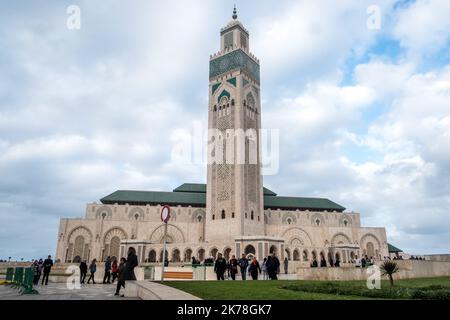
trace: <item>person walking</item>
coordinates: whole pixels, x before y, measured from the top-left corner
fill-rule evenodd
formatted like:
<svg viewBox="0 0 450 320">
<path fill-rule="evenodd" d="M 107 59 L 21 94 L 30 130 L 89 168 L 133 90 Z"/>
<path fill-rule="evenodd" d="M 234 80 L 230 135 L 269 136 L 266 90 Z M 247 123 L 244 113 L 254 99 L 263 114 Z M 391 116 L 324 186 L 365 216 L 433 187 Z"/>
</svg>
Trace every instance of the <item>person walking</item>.
<svg viewBox="0 0 450 320">
<path fill-rule="evenodd" d="M 260 272 L 261 274 L 261 269 L 259 263 L 256 258 L 255 256 L 249 266 L 249 271 L 251 275 L 253 280 L 258 280 L 258 276 Z"/>
<path fill-rule="evenodd" d="M 263 260 L 263 262 L 261 266 L 263 278 L 263 280 L 267 280 L 268 279 L 267 272 L 267 260 L 266 256 Z"/>
<path fill-rule="evenodd" d="M 234 280 L 236 279 L 236 275 L 238 272 L 238 261 L 235 256 L 236 255 L 232 255 L 232 257 L 229 262 L 230 275 L 232 280 Z"/>
<path fill-rule="evenodd" d="M 87 283 L 89 284 L 91 279 L 92 279 L 94 285 L 95 283 L 95 277 L 96 267 L 97 269 L 96 264 L 96 259 L 93 259 L 89 267 L 90 274 L 90 278 L 89 276 Z"/>
<path fill-rule="evenodd" d="M 124 274 L 124 278 L 125 282 L 128 280 L 136 280 L 136 275 L 135 277 L 134 268 L 139 265 L 138 264 L 138 259 L 136 253 L 136 251 L 134 247 L 130 247 L 128 250 L 128 256 L 127 256 Z"/>
<path fill-rule="evenodd" d="M 217 280 L 224 280 L 224 274 L 226 270 L 227 267 L 226 260 L 223 258 L 221 253 L 218 253 L 218 257 L 215 262 L 214 267 L 214 272 L 215 272 L 217 276 Z"/>
<path fill-rule="evenodd" d="M 118 265 L 117 260 L 115 257 L 112 262 L 111 268 L 112 278 L 112 282 L 113 284 L 118 275 Z"/>
<path fill-rule="evenodd" d="M 44 261 L 43 266 L 43 276 L 41 284 L 42 285 L 43 285 L 45 281 L 45 285 L 48 285 L 49 274 L 50 274 L 52 266 L 53 266 L 53 260 L 51 259 L 51 255 L 48 255 L 48 258 Z"/>
<path fill-rule="evenodd" d="M 284 270 L 285 274 L 288 274 L 288 259 L 289 258 L 285 257 L 284 262 Z"/>
<path fill-rule="evenodd" d="M 82 260 L 84 261 L 81 261 L 79 266 L 80 272 L 80 283 L 83 284 L 85 283 L 85 279 L 87 274 L 88 268 L 86 260 Z"/>
<path fill-rule="evenodd" d="M 124 276 L 126 265 L 126 259 L 122 257 L 120 260 L 120 263 L 117 270 L 118 277 L 117 278 L 118 280 L 115 295 L 119 295 L 119 294 L 121 287 L 125 288 L 125 283 Z"/>
<path fill-rule="evenodd" d="M 240 268 L 241 274 L 241 276 L 242 280 L 246 280 L 247 269 L 249 264 L 247 259 L 244 253 L 243 252 L 241 259 L 239 259 L 238 263 Z"/>
<path fill-rule="evenodd" d="M 105 264 L 105 272 L 103 280 L 103 284 L 107 284 L 106 283 L 110 284 L 112 282 L 110 281 L 111 275 L 111 259 L 109 255 L 106 259 Z"/>
<path fill-rule="evenodd" d="M 40 274 L 39 273 L 39 265 L 38 260 L 34 260 L 32 264 L 33 272 L 34 276 L 33 277 L 33 285 L 38 285 L 39 281 Z"/>
<path fill-rule="evenodd" d="M 270 260 L 270 264 L 268 266 L 268 270 L 269 278 L 272 280 L 278 280 L 277 275 L 280 265 L 279 259 L 276 257 L 275 253 L 273 253 Z"/>
</svg>

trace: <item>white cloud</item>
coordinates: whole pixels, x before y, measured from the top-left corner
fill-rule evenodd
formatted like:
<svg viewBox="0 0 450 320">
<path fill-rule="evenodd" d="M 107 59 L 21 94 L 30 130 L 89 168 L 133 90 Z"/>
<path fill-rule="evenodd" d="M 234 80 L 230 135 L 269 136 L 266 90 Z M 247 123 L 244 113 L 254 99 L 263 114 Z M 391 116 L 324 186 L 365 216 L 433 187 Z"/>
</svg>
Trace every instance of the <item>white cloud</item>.
<svg viewBox="0 0 450 320">
<path fill-rule="evenodd" d="M 420 58 L 435 53 L 447 45 L 450 38 L 450 3 L 445 0 L 419 0 L 412 3 L 404 10 L 399 10 L 396 16 L 396 21 L 393 33 L 400 41 L 403 46 L 408 49 L 411 58 Z"/>
<path fill-rule="evenodd" d="M 60 217 L 82 216 L 86 202 L 95 201 L 117 189 L 145 189 L 168 190 L 185 181 L 203 182 L 206 174 L 204 166 L 181 165 L 170 161 L 174 137 L 189 130 L 194 121 L 206 121 L 208 55 L 218 49 L 220 29 L 230 18 L 229 5 L 203 1 L 188 3 L 170 1 L 161 3 L 142 1 L 129 6 L 116 2 L 105 5 L 80 2 L 83 23 L 80 31 L 68 31 L 65 27 L 65 4 L 40 5 L 20 11 L 2 10 L 0 22 L 8 26 L 0 29 L 0 88 L 0 223 L 8 228 L 0 234 L 1 239 L 18 238 L 16 247 L 1 247 L 1 252 L 21 252 L 30 257 L 34 254 L 46 254 L 54 248 L 57 224 Z M 450 206 L 450 157 L 449 68 L 418 71 L 416 57 L 443 50 L 448 37 L 447 6 L 443 1 L 421 1 L 391 13 L 392 1 L 380 1 L 383 17 L 394 17 L 392 25 L 383 25 L 379 32 L 366 29 L 368 1 L 342 1 L 338 7 L 334 1 L 315 3 L 282 1 L 274 11 L 273 5 L 257 1 L 239 6 L 241 21 L 250 29 L 252 51 L 262 59 L 263 127 L 281 128 L 281 160 L 279 175 L 264 177 L 266 185 L 280 194 L 327 197 L 362 213 L 363 225 L 388 226 L 388 238 L 398 246 L 418 252 L 445 251 L 450 240 L 447 210 Z M 384 54 L 370 55 L 370 46 L 387 33 L 393 34 L 407 50 L 406 58 L 392 59 Z M 368 52 L 372 59 L 352 69 L 353 83 L 342 85 L 347 61 L 362 57 Z M 19 247 L 33 238 L 29 220 L 46 233 L 32 252 Z M 367 119 L 366 113 L 383 106 L 380 116 Z"/>
</svg>

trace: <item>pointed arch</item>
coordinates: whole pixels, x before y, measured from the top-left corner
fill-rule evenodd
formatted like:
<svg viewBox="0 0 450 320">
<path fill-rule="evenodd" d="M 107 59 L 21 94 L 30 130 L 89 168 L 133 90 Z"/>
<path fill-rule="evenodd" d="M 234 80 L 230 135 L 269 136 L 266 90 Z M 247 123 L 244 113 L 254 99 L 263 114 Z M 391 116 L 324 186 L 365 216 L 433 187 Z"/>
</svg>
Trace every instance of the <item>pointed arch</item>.
<svg viewBox="0 0 450 320">
<path fill-rule="evenodd" d="M 281 236 L 282 238 L 286 239 L 289 243 L 294 242 L 295 244 L 296 240 L 294 239 L 298 239 L 302 245 L 307 246 L 312 246 L 313 241 L 311 237 L 308 233 L 308 232 L 301 228 L 297 227 L 293 227 L 286 229 Z"/>
<path fill-rule="evenodd" d="M 331 240 L 331 245 L 334 246 L 341 244 L 351 244 L 352 242 L 349 236 L 344 233 L 340 232 L 334 235 Z"/>
</svg>

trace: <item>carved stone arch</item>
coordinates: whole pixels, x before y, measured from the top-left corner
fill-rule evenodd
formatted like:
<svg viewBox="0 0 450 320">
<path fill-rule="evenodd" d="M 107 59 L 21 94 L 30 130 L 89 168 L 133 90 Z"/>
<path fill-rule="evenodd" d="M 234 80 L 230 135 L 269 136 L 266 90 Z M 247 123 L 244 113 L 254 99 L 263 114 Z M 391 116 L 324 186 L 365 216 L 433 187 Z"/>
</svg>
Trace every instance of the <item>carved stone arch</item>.
<svg viewBox="0 0 450 320">
<path fill-rule="evenodd" d="M 182 230 L 176 226 L 172 224 L 168 224 L 167 229 L 167 238 L 170 243 L 183 243 L 185 242 L 185 238 L 184 234 Z M 155 243 L 162 243 L 164 239 L 164 230 L 165 226 L 164 225 L 160 225 L 154 229 L 149 238 L 149 240 Z"/>
<path fill-rule="evenodd" d="M 296 238 L 301 239 L 301 243 L 302 241 L 304 246 L 312 246 L 313 241 L 312 240 L 311 236 L 304 230 L 298 227 L 293 227 L 284 231 L 284 232 L 281 236 L 282 238 L 291 240 Z"/>
<path fill-rule="evenodd" d="M 144 208 L 137 207 L 133 207 L 129 209 L 129 211 L 128 215 L 129 219 L 134 220 L 141 220 L 144 218 L 144 213 L 146 212 L 142 209 Z M 136 219 L 136 215 L 138 218 Z"/>
<path fill-rule="evenodd" d="M 204 222 L 206 217 L 206 212 L 202 209 L 196 209 L 193 213 L 191 217 L 192 221 L 195 222 Z M 201 218 L 201 221 L 198 220 Z"/>
<path fill-rule="evenodd" d="M 373 234 L 372 233 L 368 233 L 361 237 L 360 242 L 360 246 L 362 249 L 366 247 L 368 241 L 369 242 L 375 242 L 375 244 L 379 247 L 374 249 L 380 249 L 381 247 L 381 243 L 377 237 Z"/>
<path fill-rule="evenodd" d="M 332 238 L 331 241 L 331 245 L 334 246 L 338 245 L 339 244 L 351 244 L 352 242 L 349 236 L 341 232 L 340 233 L 336 233 Z"/>
<path fill-rule="evenodd" d="M 65 261 L 67 262 L 75 260 L 77 263 L 81 260 L 88 260 L 90 255 L 91 245 L 93 239 L 91 231 L 87 228 L 83 226 L 78 226 L 70 231 L 67 237 L 67 245 Z"/>
<path fill-rule="evenodd" d="M 209 251 L 208 256 L 209 257 L 213 257 L 214 261 L 217 257 L 218 253 L 221 253 L 217 247 L 216 246 L 212 246 Z"/>
<path fill-rule="evenodd" d="M 170 260 L 173 262 L 181 262 L 181 251 L 178 247 L 174 247 L 171 251 L 170 256 Z"/>
<path fill-rule="evenodd" d="M 196 251 L 195 252 L 196 259 L 201 262 L 204 261 L 206 254 L 206 250 L 202 247 L 198 247 Z"/>
<path fill-rule="evenodd" d="M 97 219 L 101 219 L 103 217 L 108 218 L 112 218 L 112 209 L 108 206 L 104 205 L 106 206 L 102 206 L 98 208 L 97 207 L 96 213 L 96 217 Z"/>
<path fill-rule="evenodd" d="M 297 237 L 292 237 L 294 238 L 290 238 L 288 242 L 290 245 L 294 245 L 303 246 L 305 245 L 304 241 L 301 238 Z"/>
<path fill-rule="evenodd" d="M 245 94 L 245 98 L 247 102 L 247 105 L 254 108 L 255 107 L 257 106 L 256 100 L 252 91 L 253 90 L 248 90 Z"/>
<path fill-rule="evenodd" d="M 227 102 L 231 102 L 231 98 L 232 98 L 231 92 L 233 92 L 233 88 L 232 86 L 227 84 L 228 83 L 223 83 L 222 85 L 223 89 L 217 91 L 218 95 L 216 95 L 217 97 L 217 103 L 219 104 L 223 103 L 224 100 L 222 99 L 226 98 Z"/>
<path fill-rule="evenodd" d="M 230 246 L 226 246 L 226 248 L 225 246 L 222 252 L 223 253 L 223 257 L 227 260 L 229 260 L 231 257 L 232 248 Z"/>
<path fill-rule="evenodd" d="M 292 224 L 296 224 L 297 223 L 297 219 L 295 214 L 293 213 L 285 213 L 282 218 L 282 223 L 284 224 L 288 224 L 288 225 Z M 290 221 L 291 223 L 288 222 Z"/>
<path fill-rule="evenodd" d="M 109 243 L 114 236 L 118 236 L 121 240 L 126 239 L 128 239 L 128 236 L 126 232 L 120 227 L 112 227 L 105 233 L 103 239 L 103 243 L 105 244 Z"/>
<path fill-rule="evenodd" d="M 77 236 L 82 235 L 85 239 L 85 243 L 91 243 L 91 242 L 93 238 L 91 231 L 86 227 L 82 226 L 77 226 L 79 227 L 76 227 L 70 231 L 67 238 L 68 240 L 68 244 L 74 242 Z"/>
<path fill-rule="evenodd" d="M 343 213 L 339 219 L 339 226 L 344 227 L 351 227 L 353 223 L 353 221 L 352 217 L 344 213 L 344 215 Z M 347 224 L 345 224 L 345 221 L 347 221 Z"/>
<path fill-rule="evenodd" d="M 188 247 L 184 249 L 183 254 L 183 258 L 184 262 L 190 262 L 194 253 L 194 252 L 191 247 Z"/>
<path fill-rule="evenodd" d="M 323 226 L 325 224 L 325 220 L 322 214 L 316 213 L 311 216 L 311 224 L 314 226 Z M 319 221 L 319 224 L 316 222 Z"/>
</svg>

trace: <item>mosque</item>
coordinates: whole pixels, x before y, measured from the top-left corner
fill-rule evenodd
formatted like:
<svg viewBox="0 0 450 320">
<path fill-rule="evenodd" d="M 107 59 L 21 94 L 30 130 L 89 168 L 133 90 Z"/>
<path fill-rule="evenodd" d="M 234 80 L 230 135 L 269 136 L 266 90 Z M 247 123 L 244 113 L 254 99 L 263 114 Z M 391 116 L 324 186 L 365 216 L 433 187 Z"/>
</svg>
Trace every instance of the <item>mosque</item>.
<svg viewBox="0 0 450 320">
<path fill-rule="evenodd" d="M 56 257 L 60 262 L 74 262 L 95 259 L 102 261 L 108 256 L 124 257 L 129 246 L 136 248 L 140 262 L 157 262 L 162 260 L 164 225 L 160 217 L 161 207 L 168 204 L 171 208 L 171 218 L 168 224 L 166 240 L 167 244 L 166 256 L 174 263 L 191 261 L 192 255 L 201 261 L 208 257 L 222 253 L 227 259 L 233 254 L 239 256 L 244 252 L 248 257 L 255 256 L 261 260 L 270 253 L 274 253 L 281 259 L 287 258 L 295 265 L 309 266 L 312 260 L 324 258 L 329 263 L 338 259 L 342 264 L 347 263 L 356 256 L 367 255 L 379 260 L 389 255 L 385 228 L 381 227 L 361 227 L 359 213 L 345 211 L 344 207 L 328 199 L 303 197 L 286 197 L 264 187 L 261 172 L 259 134 L 262 113 L 260 91 L 260 62 L 250 51 L 249 32 L 238 19 L 235 9 L 232 19 L 220 32 L 220 51 L 210 57 L 209 83 L 208 128 L 218 131 L 224 137 L 232 130 L 242 130 L 245 134 L 241 161 L 218 161 L 224 155 L 239 149 L 213 137 L 208 142 L 208 156 L 216 160 L 207 163 L 207 184 L 185 183 L 168 192 L 156 191 L 118 190 L 100 199 L 100 203 L 87 204 L 84 218 L 60 219 Z"/>
</svg>

